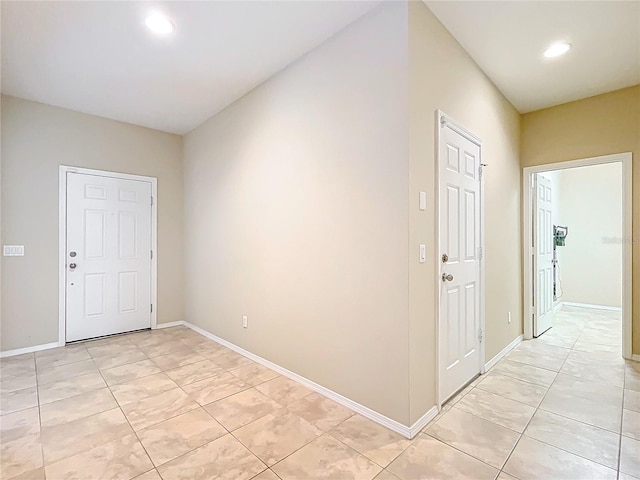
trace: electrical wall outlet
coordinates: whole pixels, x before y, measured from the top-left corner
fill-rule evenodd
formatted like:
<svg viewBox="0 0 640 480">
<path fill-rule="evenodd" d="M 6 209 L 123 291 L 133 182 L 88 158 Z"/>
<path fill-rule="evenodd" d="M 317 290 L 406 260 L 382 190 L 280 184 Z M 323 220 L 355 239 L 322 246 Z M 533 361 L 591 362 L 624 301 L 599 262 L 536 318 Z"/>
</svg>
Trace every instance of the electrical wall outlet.
<svg viewBox="0 0 640 480">
<path fill-rule="evenodd" d="M 24 256 L 24 246 L 22 245 L 4 245 L 3 248 L 3 256 Z"/>
<path fill-rule="evenodd" d="M 245 314 L 242 318 L 243 328 L 247 328 L 248 326 L 248 318 Z"/>
</svg>

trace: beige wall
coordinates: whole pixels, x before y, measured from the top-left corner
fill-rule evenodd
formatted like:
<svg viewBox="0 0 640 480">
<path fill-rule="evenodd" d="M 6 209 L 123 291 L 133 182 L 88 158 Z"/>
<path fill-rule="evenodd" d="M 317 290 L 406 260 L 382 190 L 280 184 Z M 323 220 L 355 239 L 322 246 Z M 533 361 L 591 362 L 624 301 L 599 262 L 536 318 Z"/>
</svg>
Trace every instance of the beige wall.
<svg viewBox="0 0 640 480">
<path fill-rule="evenodd" d="M 435 209 L 436 196 L 435 111 L 440 109 L 483 139 L 483 160 L 489 164 L 484 174 L 485 212 L 486 307 L 486 360 L 490 359 L 522 332 L 520 280 L 521 270 L 519 132 L 519 115 L 516 111 L 422 2 L 409 2 L 410 128 L 410 191 L 409 198 L 410 224 L 409 245 L 428 243 L 427 264 L 417 264 L 417 250 L 410 250 L 410 282 L 411 422 L 416 421 L 435 400 L 435 383 L 436 355 L 435 351 L 436 297 L 440 290 L 437 276 L 439 269 L 436 231 L 437 213 Z M 427 191 L 427 212 L 418 210 L 419 191 Z M 512 313 L 512 324 L 507 324 L 508 312 Z"/>
<path fill-rule="evenodd" d="M 631 151 L 633 155 L 633 238 L 628 240 L 633 242 L 633 327 L 633 353 L 640 354 L 640 85 L 617 91 L 522 115 L 521 134 L 521 161 L 523 166 L 532 166 Z"/>
<path fill-rule="evenodd" d="M 2 178 L 2 243 L 25 245 L 25 257 L 3 257 L 2 274 L 1 351 L 58 341 L 58 165 L 66 165 L 158 177 L 158 323 L 183 320 L 182 189 L 181 138 L 178 136 L 2 95 L 2 128 L 1 132 Z"/>
<path fill-rule="evenodd" d="M 402 423 L 408 424 L 408 259 L 407 5 L 397 1 L 382 5 L 188 134 L 184 140 L 185 184 L 186 320 Z M 248 315 L 248 329 L 242 329 L 242 315 Z"/>
<path fill-rule="evenodd" d="M 559 301 L 618 307 L 622 307 L 622 244 L 608 239 L 622 239 L 622 165 L 617 163 L 561 170 L 559 173 L 554 208 L 557 212 L 557 220 L 553 223 L 569 227 L 569 235 L 565 246 L 557 248 L 562 295 Z"/>
</svg>

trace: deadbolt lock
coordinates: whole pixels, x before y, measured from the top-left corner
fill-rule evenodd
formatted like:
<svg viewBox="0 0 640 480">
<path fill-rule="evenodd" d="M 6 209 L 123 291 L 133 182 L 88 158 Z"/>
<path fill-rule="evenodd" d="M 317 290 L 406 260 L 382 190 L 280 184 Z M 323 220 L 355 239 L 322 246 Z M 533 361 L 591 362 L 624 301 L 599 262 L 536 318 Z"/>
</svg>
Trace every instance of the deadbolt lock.
<svg viewBox="0 0 640 480">
<path fill-rule="evenodd" d="M 76 257 L 77 253 L 75 251 L 71 251 L 69 254 L 70 257 Z"/>
<path fill-rule="evenodd" d="M 69 266 L 69 268 L 73 270 L 74 269 L 77 267 L 76 263 L 70 263 Z"/>
<path fill-rule="evenodd" d="M 442 257 L 442 263 L 446 263 L 447 262 L 449 258 L 447 254 L 443 254 Z"/>
</svg>

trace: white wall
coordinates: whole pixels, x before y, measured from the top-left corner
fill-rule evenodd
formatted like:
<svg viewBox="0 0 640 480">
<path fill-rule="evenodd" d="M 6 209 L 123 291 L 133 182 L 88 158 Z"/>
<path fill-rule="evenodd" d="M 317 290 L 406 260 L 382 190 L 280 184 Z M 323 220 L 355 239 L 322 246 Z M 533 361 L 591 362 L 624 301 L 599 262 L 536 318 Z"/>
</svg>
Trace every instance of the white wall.
<svg viewBox="0 0 640 480">
<path fill-rule="evenodd" d="M 400 422 L 409 423 L 408 384 L 408 181 L 407 4 L 399 2 L 385 3 L 184 137 L 185 186 L 186 320 Z M 249 328 L 242 329 L 241 317 L 248 314 Z"/>
<path fill-rule="evenodd" d="M 561 170 L 557 174 L 558 180 L 556 190 L 556 224 L 570 227 L 565 247 L 558 247 L 559 270 L 562 295 L 558 301 L 621 307 L 622 303 L 622 170 L 621 164 L 610 164 Z"/>
<path fill-rule="evenodd" d="M 174 135 L 12 97 L 2 96 L 1 154 L 2 244 L 25 245 L 25 257 L 4 257 L 2 263 L 1 351 L 58 342 L 58 185 L 59 165 L 66 165 L 158 177 L 158 323 L 183 320 L 182 191 L 181 137 Z"/>
</svg>

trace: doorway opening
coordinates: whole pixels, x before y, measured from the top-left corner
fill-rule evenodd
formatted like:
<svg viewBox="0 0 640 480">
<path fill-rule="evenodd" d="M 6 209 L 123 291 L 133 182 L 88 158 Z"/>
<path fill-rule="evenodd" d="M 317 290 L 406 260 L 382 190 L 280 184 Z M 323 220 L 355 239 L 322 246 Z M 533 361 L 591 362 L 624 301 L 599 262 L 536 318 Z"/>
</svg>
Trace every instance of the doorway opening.
<svg viewBox="0 0 640 480">
<path fill-rule="evenodd" d="M 524 168 L 523 182 L 524 256 L 524 339 L 540 337 L 560 346 L 620 355 L 631 359 L 631 237 L 631 152 Z"/>
</svg>

